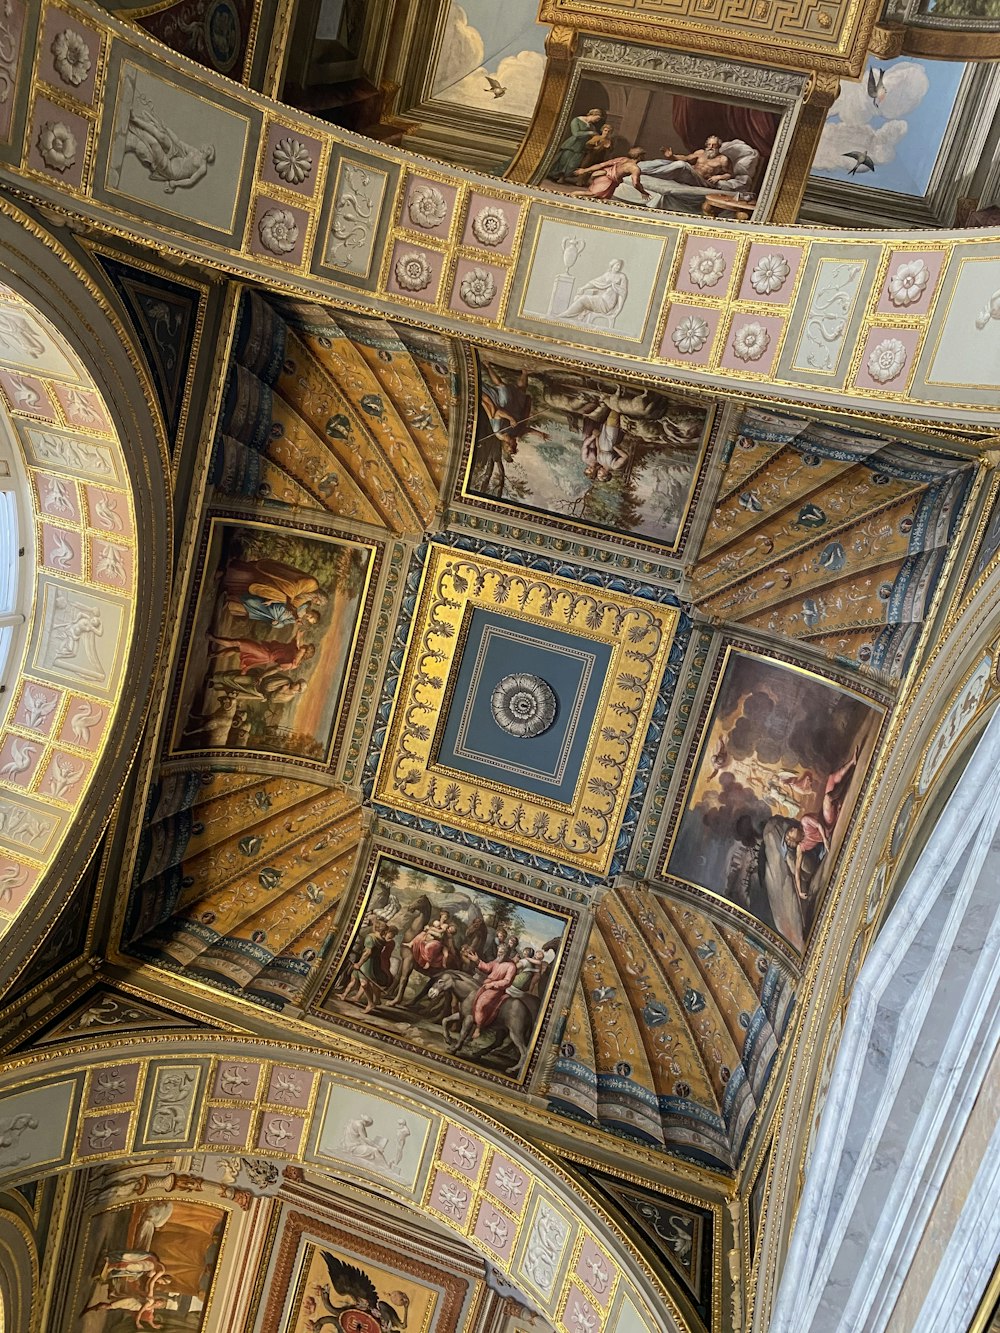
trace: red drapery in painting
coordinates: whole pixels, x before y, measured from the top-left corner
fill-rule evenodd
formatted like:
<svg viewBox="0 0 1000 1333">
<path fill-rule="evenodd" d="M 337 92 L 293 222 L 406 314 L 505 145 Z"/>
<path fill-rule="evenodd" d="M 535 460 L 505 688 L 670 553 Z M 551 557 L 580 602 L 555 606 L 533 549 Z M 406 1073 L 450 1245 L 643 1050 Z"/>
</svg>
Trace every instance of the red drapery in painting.
<svg viewBox="0 0 1000 1333">
<path fill-rule="evenodd" d="M 673 123 L 676 134 L 691 152 L 701 147 L 709 136 L 714 134 L 724 141 L 738 138 L 760 152 L 762 161 L 766 161 L 773 145 L 780 119 L 777 113 L 755 108 L 750 108 L 674 94 L 673 99 Z"/>
</svg>

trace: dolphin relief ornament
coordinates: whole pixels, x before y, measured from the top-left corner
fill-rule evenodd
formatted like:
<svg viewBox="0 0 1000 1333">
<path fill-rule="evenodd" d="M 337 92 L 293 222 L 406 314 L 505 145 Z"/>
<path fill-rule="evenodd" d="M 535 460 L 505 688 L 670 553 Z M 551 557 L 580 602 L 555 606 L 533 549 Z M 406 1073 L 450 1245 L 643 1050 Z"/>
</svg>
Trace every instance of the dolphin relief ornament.
<svg viewBox="0 0 1000 1333">
<path fill-rule="evenodd" d="M 586 246 L 586 242 L 582 238 L 570 236 L 562 239 L 563 272 L 555 277 L 547 313 L 556 318 L 567 308 L 573 297 L 575 283 L 570 273 Z"/>
</svg>

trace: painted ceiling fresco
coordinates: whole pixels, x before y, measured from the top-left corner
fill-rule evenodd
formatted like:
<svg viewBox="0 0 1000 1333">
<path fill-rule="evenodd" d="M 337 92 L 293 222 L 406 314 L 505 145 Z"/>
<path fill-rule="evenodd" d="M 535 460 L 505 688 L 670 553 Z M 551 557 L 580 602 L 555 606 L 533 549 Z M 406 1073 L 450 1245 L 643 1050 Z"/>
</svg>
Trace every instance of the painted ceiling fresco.
<svg viewBox="0 0 1000 1333">
<path fill-rule="evenodd" d="M 545 1091 L 552 1107 L 568 1115 L 597 1124 L 622 1137 L 663 1148 L 725 1172 L 735 1169 L 765 1093 L 768 1077 L 791 1014 L 795 994 L 788 967 L 758 938 L 644 889 L 621 889 L 614 899 L 605 898 L 598 909 L 562 1033 L 558 1059 Z"/>
<path fill-rule="evenodd" d="M 109 838 L 119 878 L 96 863 L 21 982 L 32 1016 L 8 1050 L 87 1050 L 87 1067 L 13 1092 L 16 1115 L 0 1124 L 0 1165 L 82 1167 L 65 1186 L 65 1297 L 52 1333 L 120 1333 L 133 1327 L 255 1333 L 661 1333 L 610 1239 L 622 1227 L 690 1330 L 740 1327 L 736 1266 L 753 1255 L 767 1206 L 773 1127 L 822 954 L 886 759 L 892 712 L 931 653 L 954 589 L 979 587 L 1000 544 L 1000 501 L 970 438 L 950 438 L 948 396 L 961 384 L 971 422 L 995 414 L 996 244 L 922 235 L 850 238 L 754 227 L 791 218 L 813 162 L 822 198 L 892 195 L 906 221 L 954 202 L 939 178 L 974 103 L 994 109 L 1000 89 L 961 63 L 876 59 L 833 101 L 850 16 L 834 3 L 808 39 L 827 65 L 743 66 L 755 19 L 724 5 L 710 19 L 731 50 L 673 51 L 636 20 L 665 1 L 620 3 L 616 39 L 595 30 L 590 0 L 442 3 L 411 18 L 426 51 L 421 97 L 461 139 L 526 136 L 509 182 L 472 179 L 406 154 L 402 114 L 366 145 L 257 95 L 256 18 L 245 0 L 184 0 L 140 17 L 145 30 L 206 67 L 197 74 L 81 3 L 44 9 L 34 81 L 15 122 L 0 105 L 0 157 L 39 197 L 162 240 L 177 261 L 81 239 L 143 358 L 187 497 L 164 672 L 127 810 Z M 108 405 L 30 311 L 0 289 L 0 391 L 31 482 L 39 626 L 0 744 L 1 925 L 42 875 L 46 850 L 20 810 L 69 822 L 111 729 L 141 548 Z M 867 923 L 871 930 L 922 799 L 995 690 L 994 656 L 985 649 L 950 701 L 889 836 Z M 405 46 L 402 5 L 346 3 L 318 20 L 361 60 L 377 23 L 382 46 Z M 226 1055 L 224 1026 L 283 1035 L 294 1054 Z M 423 1093 L 475 1107 L 480 1127 L 424 1102 Z M 42 1014 L 41 982 L 57 970 L 64 1007 Z M 241 285 L 195 277 L 194 260 L 241 272 Z M 851 938 L 849 990 L 870 934 Z M 124 1054 L 146 1034 L 170 1053 Z M 819 402 L 815 419 L 767 404 Z M 89 1058 L 113 1034 L 115 1063 Z M 532 1146 L 500 1132 L 530 1125 Z"/>
<path fill-rule="evenodd" d="M 236 314 L 188 600 L 121 940 L 126 957 L 245 1003 L 299 1015 L 331 1037 L 391 1049 L 463 1087 L 539 1098 L 556 1122 L 730 1178 L 740 1172 L 769 1103 L 809 944 L 831 901 L 887 711 L 928 627 L 966 515 L 975 466 L 957 443 L 877 436 L 837 424 L 689 401 L 610 374 L 588 377 L 555 362 L 480 352 L 433 333 L 246 290 Z M 378 1149 L 390 1177 L 395 1150 L 391 1132 Z"/>
</svg>

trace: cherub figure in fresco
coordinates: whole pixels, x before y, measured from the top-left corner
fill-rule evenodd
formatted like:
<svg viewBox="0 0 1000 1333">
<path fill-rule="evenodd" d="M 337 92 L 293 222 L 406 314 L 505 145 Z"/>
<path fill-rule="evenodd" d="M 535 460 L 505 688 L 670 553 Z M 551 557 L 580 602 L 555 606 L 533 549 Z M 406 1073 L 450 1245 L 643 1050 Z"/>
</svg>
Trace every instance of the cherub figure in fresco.
<svg viewBox="0 0 1000 1333">
<path fill-rule="evenodd" d="M 572 197 L 587 197 L 604 200 L 611 199 L 617 186 L 627 179 L 644 199 L 652 197 L 642 184 L 638 162 L 646 157 L 643 147 L 636 146 L 629 149 L 626 155 L 602 161 L 592 166 L 578 168 L 574 175 L 581 178 L 590 177 L 586 187 L 572 191 Z"/>
<path fill-rule="evenodd" d="M 402 960 L 395 986 L 387 999 L 388 1008 L 401 1006 L 411 974 L 415 970 L 429 977 L 441 971 L 457 967 L 461 957 L 455 946 L 457 929 L 449 911 L 442 909 L 435 918 L 402 947 Z"/>
<path fill-rule="evenodd" d="M 125 140 L 125 152 L 133 154 L 145 168 L 151 180 L 164 183 L 165 193 L 171 194 L 179 188 L 190 189 L 205 177 L 211 164 L 215 162 L 215 147 L 209 143 L 196 148 L 182 140 L 148 107 L 144 110 L 130 109 Z"/>
</svg>

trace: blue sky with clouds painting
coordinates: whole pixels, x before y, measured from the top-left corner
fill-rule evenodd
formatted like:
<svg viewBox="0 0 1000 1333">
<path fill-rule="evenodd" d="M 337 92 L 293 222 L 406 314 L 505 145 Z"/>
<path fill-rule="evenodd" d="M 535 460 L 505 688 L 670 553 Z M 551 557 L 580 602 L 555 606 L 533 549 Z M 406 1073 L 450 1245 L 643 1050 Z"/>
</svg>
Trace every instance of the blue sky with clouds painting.
<svg viewBox="0 0 1000 1333">
<path fill-rule="evenodd" d="M 469 0 L 460 5 L 453 0 L 448 13 L 444 36 L 433 79 L 433 93 L 436 98 L 509 116 L 530 117 L 534 109 L 544 70 L 544 41 L 549 29 L 536 21 L 537 0 Z M 487 82 L 487 75 L 496 78 L 505 92 L 496 98 Z"/>
<path fill-rule="evenodd" d="M 843 82 L 839 98 L 830 109 L 811 172 L 821 178 L 845 180 L 906 195 L 925 196 L 966 66 L 962 63 L 924 60 L 908 57 L 886 62 L 870 58 L 860 82 Z M 868 92 L 868 75 L 871 70 L 884 71 L 884 96 L 877 108 Z M 855 160 L 844 155 L 850 152 L 867 153 L 874 165 L 874 171 L 862 170 L 850 177 Z"/>
</svg>

